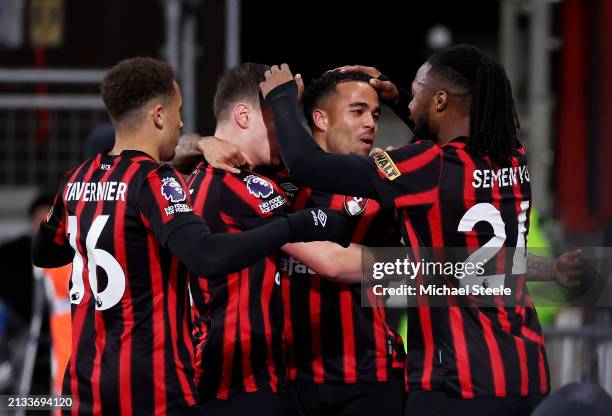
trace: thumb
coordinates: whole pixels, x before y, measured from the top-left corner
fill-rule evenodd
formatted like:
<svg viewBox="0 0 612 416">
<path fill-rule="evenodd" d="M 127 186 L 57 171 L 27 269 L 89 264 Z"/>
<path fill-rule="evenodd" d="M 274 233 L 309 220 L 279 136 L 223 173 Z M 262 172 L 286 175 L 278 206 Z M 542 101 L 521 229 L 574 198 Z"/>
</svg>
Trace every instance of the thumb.
<svg viewBox="0 0 612 416">
<path fill-rule="evenodd" d="M 375 156 L 377 154 L 383 153 L 383 149 L 379 148 L 380 147 L 376 147 L 372 149 L 369 154 L 370 157 Z"/>
<path fill-rule="evenodd" d="M 301 100 L 304 90 L 304 82 L 302 77 L 301 74 L 296 74 L 296 76 L 294 78 L 297 85 L 297 93 L 298 101 L 302 101 Z"/>
<path fill-rule="evenodd" d="M 248 169 L 251 170 L 255 168 L 254 164 L 247 154 L 243 152 L 241 152 L 241 154 L 243 158 L 243 164 L 246 164 Z"/>
</svg>

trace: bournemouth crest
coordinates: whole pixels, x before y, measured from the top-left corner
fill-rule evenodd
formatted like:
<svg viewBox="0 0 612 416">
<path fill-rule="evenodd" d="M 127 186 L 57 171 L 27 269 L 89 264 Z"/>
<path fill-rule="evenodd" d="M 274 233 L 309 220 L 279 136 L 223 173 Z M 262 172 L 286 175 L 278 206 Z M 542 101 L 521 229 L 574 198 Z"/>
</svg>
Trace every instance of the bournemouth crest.
<svg viewBox="0 0 612 416">
<path fill-rule="evenodd" d="M 351 216 L 355 216 L 360 215 L 364 211 L 366 207 L 368 202 L 367 198 L 349 196 L 345 196 L 344 201 L 344 206 L 347 213 Z"/>
</svg>

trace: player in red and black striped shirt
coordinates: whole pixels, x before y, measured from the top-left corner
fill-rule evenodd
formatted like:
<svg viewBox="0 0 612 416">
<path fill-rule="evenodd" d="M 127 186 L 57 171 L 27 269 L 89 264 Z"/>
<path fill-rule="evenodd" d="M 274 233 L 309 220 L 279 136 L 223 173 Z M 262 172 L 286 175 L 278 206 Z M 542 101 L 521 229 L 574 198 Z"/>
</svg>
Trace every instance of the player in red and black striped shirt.
<svg viewBox="0 0 612 416">
<path fill-rule="evenodd" d="M 135 58 L 120 62 L 109 71 L 102 85 L 102 94 L 117 134 L 115 147 L 110 153 L 97 155 L 66 174 L 46 223 L 42 224 L 33 244 L 33 261 L 39 267 L 55 267 L 73 262 L 70 296 L 72 304 L 72 355 L 65 375 L 63 393 L 73 395 L 74 405 L 66 414 L 161 415 L 195 412 L 198 397 L 193 378 L 193 347 L 190 335 L 189 303 L 185 265 L 198 274 L 214 276 L 242 268 L 265 256 L 289 241 L 308 241 L 321 238 L 337 239 L 348 245 L 350 230 L 333 211 L 327 211 L 327 225 L 315 224 L 311 212 L 287 215 L 257 229 L 237 235 L 223 234 L 212 235 L 202 218 L 193 214 L 190 200 L 181 177 L 172 169 L 158 161 L 172 159 L 182 124 L 180 115 L 181 97 L 171 68 L 163 62 L 147 58 Z"/>
<path fill-rule="evenodd" d="M 286 372 L 284 364 L 283 315 L 277 253 L 272 253 L 250 267 L 222 277 L 206 280 L 193 276 L 190 280 L 190 289 L 194 303 L 196 354 L 196 379 L 205 410 L 210 414 L 260 414 L 271 415 L 284 413 L 283 403 L 276 395 L 285 388 Z M 290 210 L 285 194 L 272 180 L 262 174 L 263 170 L 272 168 L 280 162 L 275 139 L 271 110 L 264 105 L 259 94 L 259 82 L 263 81 L 267 66 L 253 63 L 243 63 L 225 72 L 218 82 L 214 105 L 217 122 L 215 136 L 235 145 L 244 153 L 256 170 L 242 170 L 231 172 L 213 168 L 202 162 L 192 174 L 188 182 L 196 213 L 203 216 L 213 231 L 239 233 L 258 226 L 270 218 L 281 215 Z M 354 247 L 345 249 L 332 243 L 288 244 L 282 248 L 298 256 L 325 257 L 331 262 L 338 262 L 331 256 L 316 256 L 322 249 L 332 254 L 338 251 L 348 251 L 355 260 L 350 265 L 358 274 L 360 249 Z M 325 259 L 308 263 L 314 268 L 324 266 Z"/>
<path fill-rule="evenodd" d="M 282 260 L 281 267 L 285 270 L 282 286 L 286 322 L 285 329 L 288 345 L 288 403 L 294 414 L 305 415 L 345 414 L 358 415 L 399 415 L 404 405 L 403 383 L 404 353 L 401 339 L 387 324 L 383 299 L 369 293 L 363 306 L 360 284 L 345 284 L 326 279 L 294 258 L 290 257 Z M 370 76 L 360 72 L 328 71 L 313 81 L 305 91 L 302 99 L 305 115 L 315 140 L 326 151 L 337 154 L 356 154 L 367 156 L 377 135 L 380 112 L 379 98 L 375 89 L 369 84 Z M 299 185 L 287 178 L 278 182 L 292 195 L 295 209 L 318 206 L 328 206 L 348 213 L 358 219 L 352 242 L 368 246 L 394 246 L 399 244 L 400 238 L 393 210 L 382 211 L 379 202 L 365 198 L 326 193 Z"/>
<path fill-rule="evenodd" d="M 291 173 L 299 180 L 320 190 L 366 196 L 380 201 L 383 207 L 397 209 L 404 241 L 415 247 L 479 247 L 488 242 L 505 253 L 505 248 L 525 247 L 531 198 L 525 154 L 517 139 L 517 123 L 510 85 L 501 66 L 474 47 L 457 46 L 436 54 L 421 67 L 414 82 L 410 108 L 417 136 L 424 140 L 372 158 L 334 155 L 321 151 L 299 124 L 295 86 L 288 68 L 273 68 L 262 88 L 266 101 L 274 111 L 281 154 Z M 541 329 L 533 307 L 457 307 L 449 297 L 449 308 L 430 308 L 425 305 L 410 310 L 409 323 L 407 373 L 409 393 L 405 414 L 465 414 L 471 411 L 492 414 L 529 414 L 549 390 L 549 378 Z M 514 294 L 529 305 L 530 301 L 523 280 L 524 270 L 511 271 L 513 263 L 511 258 L 504 264 L 497 263 L 518 290 Z M 495 256 L 494 262 L 506 262 L 505 256 Z"/>
</svg>

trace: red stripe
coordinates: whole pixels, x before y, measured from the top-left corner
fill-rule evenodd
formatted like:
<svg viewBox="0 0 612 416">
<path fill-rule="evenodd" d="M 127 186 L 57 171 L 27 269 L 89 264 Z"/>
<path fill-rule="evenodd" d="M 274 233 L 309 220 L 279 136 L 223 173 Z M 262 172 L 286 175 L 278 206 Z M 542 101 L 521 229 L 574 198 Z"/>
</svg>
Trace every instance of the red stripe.
<svg viewBox="0 0 612 416">
<path fill-rule="evenodd" d="M 540 392 L 544 394 L 548 392 L 548 382 L 546 374 L 546 369 L 544 364 L 543 349 L 543 338 L 533 331 L 527 327 L 523 326 L 521 329 L 522 334 L 527 338 L 536 343 L 539 344 L 538 351 L 538 365 L 540 384 Z"/>
<path fill-rule="evenodd" d="M 466 152 L 458 150 L 457 155 L 464 164 L 463 197 L 466 211 L 470 209 L 476 202 L 475 190 L 471 185 L 473 171 L 475 170 L 475 166 L 469 155 Z M 466 246 L 469 248 L 476 248 L 480 246 L 477 233 L 475 230 L 464 232 L 466 239 Z"/>
<path fill-rule="evenodd" d="M 124 329 L 121 335 L 121 340 L 119 362 L 119 388 L 122 398 L 120 402 L 121 415 L 126 416 L 131 416 L 133 407 L 132 402 L 132 389 L 131 368 L 132 346 L 132 334 L 134 323 L 130 285 L 130 280 L 127 266 L 126 243 L 124 235 L 125 223 L 125 213 L 127 205 L 127 196 L 125 201 L 118 201 L 116 208 L 116 213 L 114 233 L 115 249 L 115 256 L 120 265 L 124 265 L 124 271 L 126 274 L 126 282 L 124 295 L 121 301 L 122 307 Z M 134 175 L 140 167 L 137 163 L 132 163 L 127 170 L 122 180 L 126 185 L 130 183 Z"/>
<path fill-rule="evenodd" d="M 76 416 L 78 415 L 80 404 L 78 389 L 79 382 L 76 367 L 79 343 L 84 322 L 86 318 L 89 302 L 92 297 L 88 276 L 88 267 L 87 254 L 80 241 L 81 228 L 80 225 L 77 229 L 76 243 L 78 250 L 83 258 L 83 281 L 84 293 L 80 303 L 77 306 L 72 321 L 72 353 L 70 361 L 71 391 L 73 398 L 74 404 L 72 408 L 72 414 Z M 83 178 L 83 182 L 88 182 L 96 169 L 100 165 L 101 155 L 99 154 L 91 163 Z M 84 201 L 80 200 L 76 204 L 75 215 L 79 222 L 84 206 Z"/>
<path fill-rule="evenodd" d="M 263 218 L 273 215 L 273 211 L 263 213 L 258 205 L 260 204 L 259 199 L 250 196 L 247 189 L 245 183 L 241 179 L 236 177 L 233 175 L 228 173 L 224 178 L 224 182 L 228 188 L 255 212 Z"/>
<path fill-rule="evenodd" d="M 172 348 L 174 361 L 174 368 L 178 377 L 182 391 L 182 395 L 189 406 L 194 406 L 196 402 L 187 379 L 185 366 L 178 353 L 179 346 L 179 342 L 177 326 L 179 315 L 177 309 L 177 301 L 178 293 L 183 297 L 185 291 L 184 287 L 178 287 L 178 275 L 179 261 L 177 257 L 173 256 L 171 260 L 169 282 L 167 294 L 168 304 L 168 312 L 170 327 L 171 344 L 169 348 Z"/>
<path fill-rule="evenodd" d="M 484 336 L 489 352 L 493 374 L 492 374 L 496 396 L 506 396 L 506 385 L 504 368 L 498 343 L 496 341 L 491 322 L 486 315 L 479 311 L 479 318 L 483 328 Z"/>
<path fill-rule="evenodd" d="M 373 200 L 368 200 L 366 208 L 362 214 L 360 219 L 358 223 L 355 228 L 353 235 L 352 242 L 356 243 L 360 243 L 364 240 L 372 222 L 380 210 L 380 206 L 377 201 Z"/>
<path fill-rule="evenodd" d="M 387 367 L 386 335 L 388 328 L 385 321 L 384 310 L 384 306 L 374 294 L 372 289 L 368 289 L 367 294 L 372 310 L 372 327 L 374 338 L 376 374 L 377 381 L 383 382 L 388 380 Z"/>
<path fill-rule="evenodd" d="M 146 179 L 148 183 L 155 201 L 156 201 L 160 217 L 162 221 L 162 225 L 167 223 L 175 217 L 172 215 L 166 215 L 164 209 L 170 205 L 169 200 L 165 199 L 161 193 L 162 186 L 162 182 L 159 176 L 159 172 L 157 170 L 153 170 L 152 172 L 148 174 Z"/>
<path fill-rule="evenodd" d="M 84 166 L 82 163 L 72 174 L 70 178 L 64 187 L 63 192 L 55 195 L 53 206 L 55 207 L 58 199 L 62 198 L 64 202 L 62 203 L 64 210 L 64 218 L 61 219 L 56 230 L 54 238 L 54 243 L 58 245 L 63 245 L 66 240 L 66 235 L 65 222 L 68 214 L 67 207 L 65 203 L 68 191 L 67 185 L 73 182 Z"/>
<path fill-rule="evenodd" d="M 412 172 L 420 169 L 430 163 L 441 155 L 440 148 L 441 147 L 435 146 L 428 149 L 420 154 L 401 161 L 401 162 L 396 163 L 396 166 L 402 174 Z"/>
<path fill-rule="evenodd" d="M 356 382 L 356 368 L 355 345 L 355 334 L 353 314 L 353 303 L 351 289 L 349 285 L 342 285 L 340 296 L 341 317 L 343 341 L 343 350 L 344 354 L 343 358 L 344 366 L 344 379 L 346 383 L 352 383 Z"/>
<path fill-rule="evenodd" d="M 428 212 L 427 215 L 431 237 L 431 243 L 433 248 L 440 248 L 444 247 L 444 243 L 442 227 L 442 219 L 440 199 L 438 195 L 432 207 Z"/>
<path fill-rule="evenodd" d="M 305 208 L 308 201 L 311 197 L 312 193 L 312 189 L 303 187 L 305 188 L 301 188 L 298 194 L 295 199 L 294 206 L 294 210 L 297 211 L 302 210 Z"/>
<path fill-rule="evenodd" d="M 252 392 L 257 390 L 257 386 L 254 379 L 250 356 L 251 350 L 251 329 L 249 309 L 250 301 L 250 283 L 249 268 L 240 270 L 239 316 L 240 338 L 240 342 L 242 362 L 243 380 L 245 391 Z"/>
<path fill-rule="evenodd" d="M 545 367 L 544 362 L 543 351 L 543 344 L 538 349 L 538 365 L 539 369 L 540 387 L 540 392 L 543 394 L 547 394 L 549 390 L 548 384 L 549 385 L 548 381 Z"/>
<path fill-rule="evenodd" d="M 352 383 L 356 382 L 356 363 L 355 340 L 355 332 L 353 310 L 353 306 L 352 291 L 350 285 L 340 285 L 340 300 L 341 318 L 343 341 L 343 349 L 344 379 L 346 383 Z M 330 202 L 330 208 L 342 211 L 344 205 L 344 196 L 338 195 L 333 195 Z"/>
<path fill-rule="evenodd" d="M 166 415 L 166 389 L 165 366 L 165 326 L 164 301 L 163 278 L 160 263 L 158 241 L 152 233 L 147 233 L 151 281 L 153 308 L 152 324 L 153 328 L 153 343 L 152 347 L 153 355 L 153 365 L 154 403 L 156 411 L 156 415 Z"/>
<path fill-rule="evenodd" d="M 311 336 L 313 360 L 312 364 L 313 370 L 313 382 L 318 383 L 324 383 L 324 371 L 322 353 L 320 325 L 321 311 L 321 284 L 320 277 L 312 277 L 310 279 L 311 283 L 309 293 L 310 320 L 311 330 Z"/>
<path fill-rule="evenodd" d="M 438 194 L 438 189 L 436 188 L 431 190 L 413 194 L 408 194 L 395 198 L 394 202 L 395 208 L 401 208 L 419 205 L 429 204 L 433 204 L 437 200 Z"/>
<path fill-rule="evenodd" d="M 418 299 L 419 307 L 418 305 L 419 318 L 424 345 L 423 372 L 421 379 L 421 387 L 425 390 L 431 390 L 431 377 L 433 369 L 432 365 L 434 353 L 434 345 L 433 332 L 431 320 L 431 312 L 429 308 L 425 297 L 419 296 Z M 404 219 L 404 226 L 406 231 L 415 256 L 415 262 L 420 259 L 419 249 L 420 243 L 406 211 L 402 211 Z M 408 363 L 405 370 L 406 388 L 408 388 Z M 417 277 L 419 286 L 423 283 L 421 272 Z"/>
<path fill-rule="evenodd" d="M 101 379 L 101 360 L 105 345 L 106 332 L 103 317 L 103 312 L 94 309 L 94 316 L 96 337 L 95 346 L 95 352 L 91 377 L 90 376 L 90 381 L 92 388 L 92 412 L 99 415 L 102 411 L 101 406 L 101 393 L 100 389 Z M 103 176 L 98 182 L 106 182 L 117 166 L 120 158 L 115 158 L 112 166 Z M 101 200 L 96 203 L 96 209 L 93 218 L 94 220 L 101 214 L 103 206 L 103 201 Z M 96 287 L 96 294 L 98 290 L 98 287 Z"/>
<path fill-rule="evenodd" d="M 240 294 L 240 290 L 239 283 L 240 277 L 238 273 L 232 273 L 226 277 L 228 293 L 228 304 L 226 310 L 224 329 L 224 336 L 223 357 L 221 381 L 217 397 L 221 399 L 228 399 L 230 387 L 231 389 L 233 361 L 236 340 L 238 309 L 238 298 Z"/>
<path fill-rule="evenodd" d="M 207 338 L 207 332 L 208 330 L 200 317 L 200 312 L 194 300 L 194 303 L 191 309 L 193 318 L 193 339 L 197 339 L 197 345 L 193 346 L 196 352 L 194 359 L 195 367 L 195 375 L 194 377 L 196 385 L 199 384 L 203 369 L 202 361 L 205 343 Z M 209 281 L 204 278 L 198 278 L 198 286 L 200 291 L 203 296 L 205 305 L 210 305 L 210 295 L 208 287 Z M 194 292 L 199 289 L 195 288 L 190 288 Z"/>
<path fill-rule="evenodd" d="M 525 396 L 528 395 L 528 374 L 529 374 L 528 370 L 526 349 L 524 340 L 519 337 L 514 336 L 519 361 L 520 371 L 521 395 Z M 512 187 L 515 200 L 515 214 L 517 219 L 521 211 L 520 204 L 523 198 L 519 183 L 513 183 Z M 524 282 L 524 278 L 519 278 L 517 284 L 517 292 L 516 294 L 518 303 L 515 309 L 519 314 L 522 307 L 519 305 L 522 298 L 522 289 Z M 515 167 L 519 165 L 519 161 L 516 157 L 512 157 L 512 166 Z M 508 328 L 508 332 L 510 332 L 510 328 Z"/>
<path fill-rule="evenodd" d="M 470 398 L 474 396 L 471 377 L 470 363 L 467 349 L 462 317 L 460 308 L 452 305 L 449 309 L 452 333 L 461 391 L 464 398 Z M 464 164 L 464 181 L 463 197 L 466 210 L 472 207 L 476 201 L 475 192 L 471 184 L 472 173 L 475 168 L 474 164 L 469 155 L 465 152 L 458 149 L 456 153 L 460 159 Z M 466 246 L 469 248 L 476 248 L 480 245 L 476 231 L 469 231 L 465 233 L 466 237 Z"/>
<path fill-rule="evenodd" d="M 295 360 L 295 355 L 292 347 L 294 344 L 294 339 L 292 326 L 291 309 L 291 278 L 285 273 L 283 273 L 283 279 L 281 285 L 281 289 L 283 301 L 284 317 L 284 332 L 287 344 L 290 348 L 287 355 L 288 378 L 294 381 L 297 377 L 297 370 Z"/>
<path fill-rule="evenodd" d="M 457 142 L 450 142 L 443 145 L 442 147 L 451 146 L 449 147 L 454 147 L 460 149 L 464 149 L 467 145 L 467 143 L 463 142 L 455 141 Z"/>
<path fill-rule="evenodd" d="M 262 286 L 261 303 L 264 328 L 267 347 L 267 353 L 266 358 L 270 379 L 270 387 L 275 393 L 278 389 L 278 378 L 273 357 L 272 348 L 272 330 L 270 322 L 270 308 L 269 308 L 275 284 L 275 276 L 277 272 L 276 261 L 267 256 L 265 259 L 265 266 Z"/>
<path fill-rule="evenodd" d="M 485 331 L 485 340 L 488 347 L 492 369 L 495 392 L 497 396 L 505 396 L 507 392 L 504 365 L 501 357 L 499 345 L 493 333 L 490 320 L 483 314 L 479 312 L 479 317 Z M 495 296 L 495 301 L 498 306 L 497 313 L 502 330 L 512 336 L 510 332 L 510 324 L 507 319 L 507 313 L 503 307 L 503 301 L 500 296 Z M 502 198 L 499 186 L 499 182 L 494 182 L 491 192 L 493 205 L 501 214 L 501 204 Z M 505 260 L 506 250 L 503 246 L 496 255 L 496 272 L 505 274 Z M 484 158 L 493 170 L 494 167 L 489 157 L 485 156 Z"/>
<path fill-rule="evenodd" d="M 457 306 L 449 306 L 449 313 L 455 353 L 455 357 L 456 361 L 461 392 L 463 398 L 473 398 L 474 396 L 472 386 L 470 364 L 467 349 L 463 324 L 463 319 L 461 315 L 461 308 Z"/>
<path fill-rule="evenodd" d="M 213 173 L 207 169 L 206 171 L 202 171 L 197 175 L 195 175 L 191 184 L 190 187 L 194 185 L 198 177 L 203 175 L 204 177 L 196 189 L 194 190 L 195 196 L 193 207 L 195 213 L 200 216 L 204 215 L 205 202 L 207 198 L 210 187 L 212 181 Z"/>
</svg>

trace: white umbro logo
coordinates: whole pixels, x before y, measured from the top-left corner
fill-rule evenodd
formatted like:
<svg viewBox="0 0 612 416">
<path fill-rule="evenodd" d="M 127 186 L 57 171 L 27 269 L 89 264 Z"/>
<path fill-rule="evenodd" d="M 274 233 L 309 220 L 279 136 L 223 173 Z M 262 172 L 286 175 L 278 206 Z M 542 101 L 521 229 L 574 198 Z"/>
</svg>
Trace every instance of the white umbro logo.
<svg viewBox="0 0 612 416">
<path fill-rule="evenodd" d="M 313 217 L 314 222 L 315 226 L 318 226 L 320 221 L 322 227 L 325 227 L 327 219 L 327 215 L 321 210 L 320 209 L 315 213 L 314 211 L 310 211 Z"/>
<path fill-rule="evenodd" d="M 327 215 L 323 212 L 324 211 L 318 210 L 317 215 L 318 219 L 319 219 L 323 227 L 325 227 L 327 219 Z"/>
</svg>

